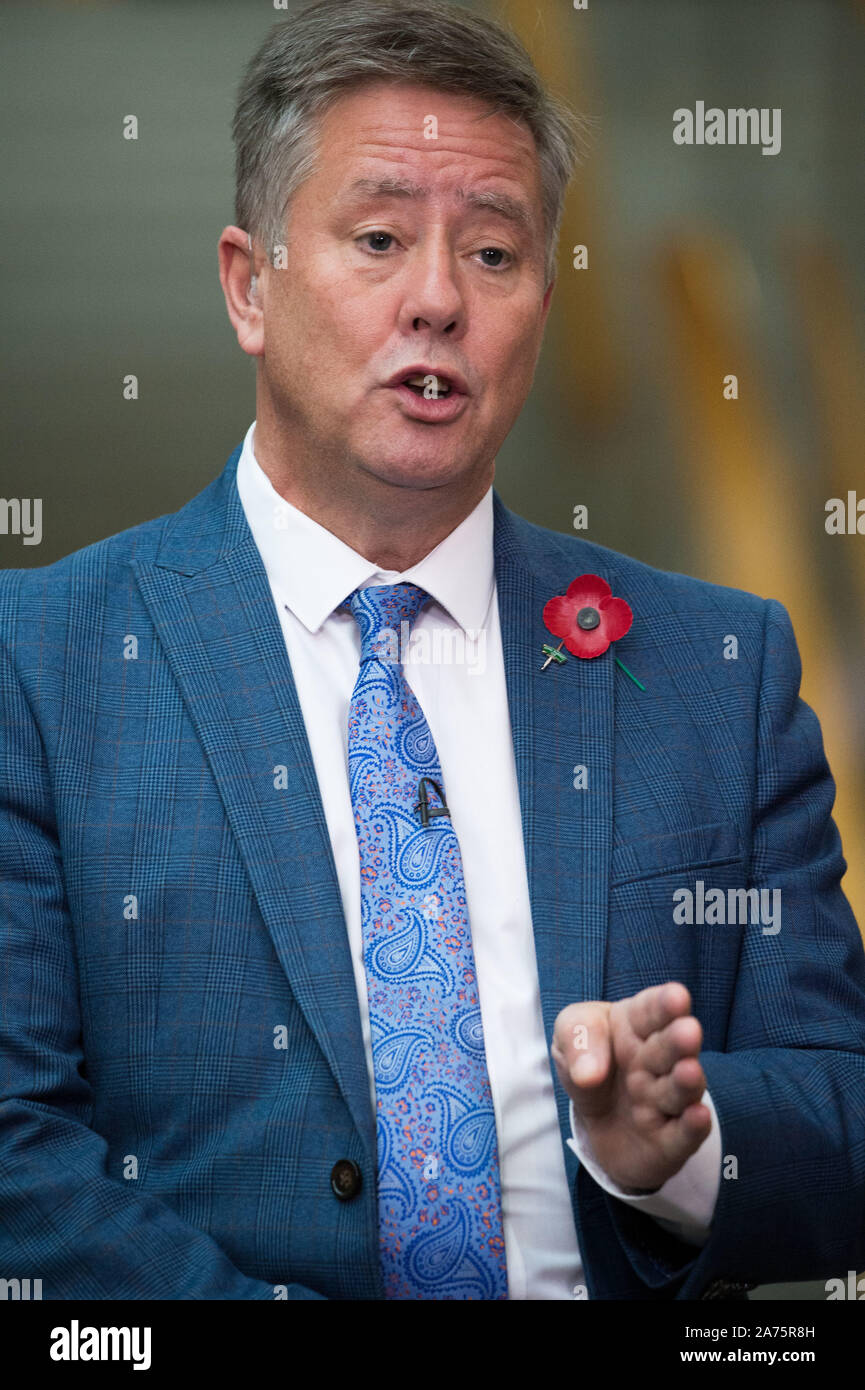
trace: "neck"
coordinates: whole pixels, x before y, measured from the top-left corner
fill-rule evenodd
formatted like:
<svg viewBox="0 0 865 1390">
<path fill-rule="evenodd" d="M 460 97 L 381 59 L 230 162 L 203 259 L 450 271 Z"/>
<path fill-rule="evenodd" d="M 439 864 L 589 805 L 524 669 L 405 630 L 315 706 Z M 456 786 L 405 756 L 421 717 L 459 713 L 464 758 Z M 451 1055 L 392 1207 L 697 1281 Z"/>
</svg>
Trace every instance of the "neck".
<svg viewBox="0 0 865 1390">
<path fill-rule="evenodd" d="M 423 488 L 392 483 L 362 469 L 328 469 L 319 452 L 315 460 L 307 460 L 301 451 L 281 441 L 279 435 L 257 418 L 254 439 L 255 458 L 279 495 L 381 569 L 402 573 L 425 557 L 466 518 L 483 497 L 494 479 L 493 461 L 484 470 L 437 487 Z"/>
</svg>

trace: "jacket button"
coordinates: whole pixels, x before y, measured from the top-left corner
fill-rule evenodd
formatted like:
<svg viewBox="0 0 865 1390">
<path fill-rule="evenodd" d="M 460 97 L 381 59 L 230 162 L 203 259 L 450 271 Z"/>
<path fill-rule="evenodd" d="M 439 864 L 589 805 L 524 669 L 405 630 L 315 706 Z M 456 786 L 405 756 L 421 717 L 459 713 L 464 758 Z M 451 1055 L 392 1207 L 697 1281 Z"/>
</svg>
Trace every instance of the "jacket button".
<svg viewBox="0 0 865 1390">
<path fill-rule="evenodd" d="M 360 1190 L 362 1183 L 362 1172 L 356 1163 L 349 1159 L 340 1159 L 333 1166 L 330 1176 L 331 1186 L 336 1197 L 343 1201 L 351 1200 Z"/>
</svg>

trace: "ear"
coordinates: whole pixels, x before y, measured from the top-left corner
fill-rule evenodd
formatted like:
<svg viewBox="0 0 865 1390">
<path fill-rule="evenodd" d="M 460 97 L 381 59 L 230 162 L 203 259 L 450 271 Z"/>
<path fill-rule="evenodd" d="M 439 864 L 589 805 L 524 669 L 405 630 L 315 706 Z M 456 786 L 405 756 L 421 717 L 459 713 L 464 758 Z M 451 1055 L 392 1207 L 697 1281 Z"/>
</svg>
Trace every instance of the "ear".
<svg viewBox="0 0 865 1390">
<path fill-rule="evenodd" d="M 240 347 L 250 356 L 262 356 L 264 351 L 263 313 L 260 300 L 262 287 L 260 271 L 262 262 L 256 256 L 251 239 L 245 231 L 235 226 L 228 226 L 223 231 L 218 242 L 219 273 L 229 318 L 237 336 Z"/>
</svg>

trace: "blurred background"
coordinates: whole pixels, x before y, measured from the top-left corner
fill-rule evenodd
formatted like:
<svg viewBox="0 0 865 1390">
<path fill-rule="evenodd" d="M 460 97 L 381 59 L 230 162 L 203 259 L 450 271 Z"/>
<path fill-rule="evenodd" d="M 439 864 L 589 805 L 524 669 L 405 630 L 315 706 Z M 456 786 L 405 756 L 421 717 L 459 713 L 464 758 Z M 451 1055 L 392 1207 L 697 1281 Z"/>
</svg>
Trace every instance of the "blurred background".
<svg viewBox="0 0 865 1390">
<path fill-rule="evenodd" d="M 865 501 L 865 390 L 863 86 L 865 3 L 855 0 L 595 0 L 583 11 L 568 0 L 477 1 L 466 6 L 506 22 L 520 35 L 546 81 L 591 122 L 590 145 L 567 200 L 551 316 L 532 396 L 498 458 L 496 486 L 506 504 L 532 521 L 568 533 L 578 505 L 588 510 L 587 538 L 657 565 L 780 599 L 790 610 L 803 658 L 803 697 L 817 710 L 838 790 L 835 814 L 849 864 L 843 887 L 865 925 L 865 535 L 826 533 L 828 499 Z M 304 6 L 252 0 L 142 0 L 15 4 L 2 8 L 3 204 L 1 214 L 7 330 L 3 342 L 2 498 L 43 498 L 41 545 L 0 532 L 0 567 L 44 565 L 82 546 L 183 505 L 219 473 L 254 416 L 254 364 L 237 348 L 217 279 L 217 236 L 234 219 L 231 117 L 241 70 L 271 23 Z M 782 108 L 780 153 L 764 156 L 759 145 L 676 145 L 673 111 L 706 107 Z M 765 1287 L 751 1297 L 826 1298 L 821 1284 Z M 139 400 L 123 400 L 123 377 L 138 376 Z M 138 117 L 138 140 L 122 138 L 123 117 Z M 724 399 L 724 378 L 737 377 L 738 399 Z M 587 269 L 574 269 L 574 247 L 587 247 Z"/>
</svg>

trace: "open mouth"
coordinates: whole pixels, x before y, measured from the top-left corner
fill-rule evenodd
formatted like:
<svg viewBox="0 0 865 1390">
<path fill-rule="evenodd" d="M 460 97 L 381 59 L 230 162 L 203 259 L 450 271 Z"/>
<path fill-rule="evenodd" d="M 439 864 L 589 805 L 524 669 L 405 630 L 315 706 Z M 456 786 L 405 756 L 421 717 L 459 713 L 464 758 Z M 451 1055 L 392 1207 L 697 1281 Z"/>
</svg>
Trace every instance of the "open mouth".
<svg viewBox="0 0 865 1390">
<path fill-rule="evenodd" d="M 425 375 L 419 374 L 406 377 L 401 384 L 407 386 L 417 395 L 433 399 L 447 397 L 451 392 L 451 385 L 446 377 L 431 374 Z"/>
</svg>

